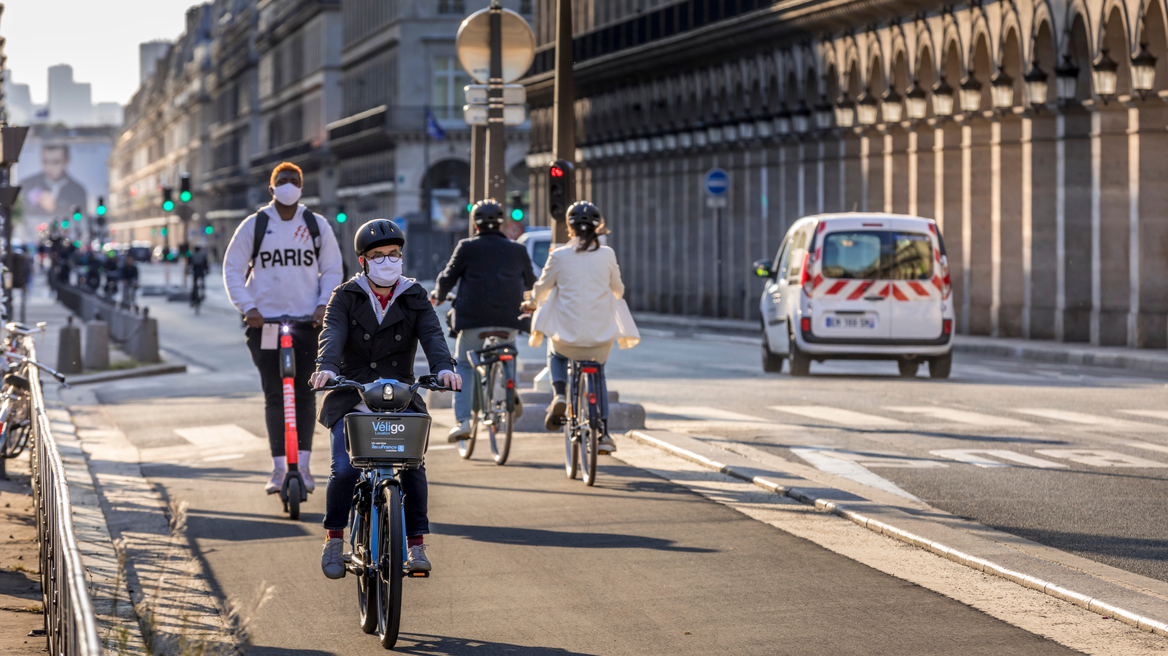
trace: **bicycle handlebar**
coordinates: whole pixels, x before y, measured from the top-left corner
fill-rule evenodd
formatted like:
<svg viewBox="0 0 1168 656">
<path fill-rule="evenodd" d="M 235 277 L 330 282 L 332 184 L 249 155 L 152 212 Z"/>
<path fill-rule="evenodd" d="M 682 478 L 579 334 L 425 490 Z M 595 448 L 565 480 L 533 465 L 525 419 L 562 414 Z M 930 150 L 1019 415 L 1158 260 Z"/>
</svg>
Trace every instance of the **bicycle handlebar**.
<svg viewBox="0 0 1168 656">
<path fill-rule="evenodd" d="M 315 323 L 316 320 L 314 316 L 308 315 L 296 316 L 285 315 L 278 317 L 264 317 L 264 324 L 270 324 L 307 323 Z"/>
<path fill-rule="evenodd" d="M 5 350 L 0 353 L 7 357 L 16 359 L 21 362 L 35 366 L 40 369 L 51 375 L 68 388 L 66 381 L 66 377 L 62 374 L 45 365 L 30 359 L 26 356 L 10 351 Z"/>
<path fill-rule="evenodd" d="M 322 392 L 344 388 L 349 388 L 364 391 L 366 385 L 340 376 L 328 380 L 322 387 L 314 389 L 315 392 Z M 434 383 L 437 377 L 432 375 L 425 375 L 420 377 L 418 381 L 414 383 L 410 386 L 411 393 L 415 393 L 419 389 L 425 389 L 433 391 L 445 392 L 449 391 L 452 392 L 457 391 L 447 385 L 437 384 Z"/>
</svg>

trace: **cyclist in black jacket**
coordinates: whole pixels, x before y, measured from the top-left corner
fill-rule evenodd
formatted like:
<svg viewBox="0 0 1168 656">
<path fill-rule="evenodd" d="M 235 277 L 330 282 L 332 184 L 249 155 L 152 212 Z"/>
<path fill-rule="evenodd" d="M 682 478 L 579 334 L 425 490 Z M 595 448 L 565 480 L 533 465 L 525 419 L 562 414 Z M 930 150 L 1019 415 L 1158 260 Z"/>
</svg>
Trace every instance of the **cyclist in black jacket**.
<svg viewBox="0 0 1168 656">
<path fill-rule="evenodd" d="M 485 340 L 484 333 L 506 331 L 512 340 L 519 330 L 528 330 L 528 322 L 519 318 L 524 291 L 531 289 L 536 280 L 526 248 L 508 239 L 501 231 L 505 219 L 503 206 L 493 199 L 486 199 L 474 205 L 471 213 L 478 235 L 458 243 L 445 269 L 437 276 L 437 287 L 431 294 L 431 302 L 438 305 L 457 283 L 459 287 L 454 306 L 453 330 L 457 335 L 456 349 L 457 371 L 463 379 L 470 380 L 473 375 L 472 368 L 466 358 L 467 351 L 481 349 Z M 454 442 L 469 437 L 473 405 L 472 394 L 458 394 L 454 400 L 455 418 L 459 423 L 450 430 L 447 441 Z M 522 414 L 521 406 L 516 405 L 516 418 Z"/>
</svg>

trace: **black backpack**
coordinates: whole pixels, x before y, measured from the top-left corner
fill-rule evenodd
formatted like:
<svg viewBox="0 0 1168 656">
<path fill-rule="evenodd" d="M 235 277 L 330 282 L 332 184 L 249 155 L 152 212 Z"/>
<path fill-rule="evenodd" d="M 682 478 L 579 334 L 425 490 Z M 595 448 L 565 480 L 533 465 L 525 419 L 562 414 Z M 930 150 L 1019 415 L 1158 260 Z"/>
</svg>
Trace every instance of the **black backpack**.
<svg viewBox="0 0 1168 656">
<path fill-rule="evenodd" d="M 249 262 L 249 267 L 245 277 L 250 276 L 254 268 L 254 263 L 259 254 L 263 238 L 266 233 L 269 221 L 269 216 L 264 207 L 257 211 L 254 227 L 253 248 Z M 319 225 L 316 219 L 316 214 L 305 208 L 303 215 L 309 234 L 312 239 L 318 268 L 321 245 L 321 241 Z"/>
</svg>

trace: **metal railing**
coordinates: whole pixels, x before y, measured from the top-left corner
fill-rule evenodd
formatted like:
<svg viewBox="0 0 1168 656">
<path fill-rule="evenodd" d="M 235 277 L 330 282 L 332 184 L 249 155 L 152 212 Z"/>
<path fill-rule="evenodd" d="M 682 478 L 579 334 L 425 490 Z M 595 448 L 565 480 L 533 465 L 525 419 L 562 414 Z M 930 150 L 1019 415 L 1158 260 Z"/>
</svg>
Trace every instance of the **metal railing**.
<svg viewBox="0 0 1168 656">
<path fill-rule="evenodd" d="M 82 559 L 73 528 L 72 509 L 64 467 L 46 415 L 39 369 L 29 365 L 27 372 L 30 388 L 33 429 L 33 478 L 32 483 L 40 551 L 40 573 L 43 599 L 45 628 L 49 654 L 68 656 L 101 656 L 102 650 L 93 604 L 88 591 Z M 36 359 L 35 347 L 31 338 L 26 338 L 28 357 Z"/>
</svg>

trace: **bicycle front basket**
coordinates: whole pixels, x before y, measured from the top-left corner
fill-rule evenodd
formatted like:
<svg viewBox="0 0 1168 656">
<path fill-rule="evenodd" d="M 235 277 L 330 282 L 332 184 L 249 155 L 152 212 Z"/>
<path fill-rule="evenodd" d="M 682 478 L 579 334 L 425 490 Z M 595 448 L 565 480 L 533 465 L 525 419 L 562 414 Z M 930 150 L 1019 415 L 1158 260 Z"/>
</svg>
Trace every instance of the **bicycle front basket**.
<svg viewBox="0 0 1168 656">
<path fill-rule="evenodd" d="M 370 467 L 382 463 L 410 466 L 420 465 L 427 450 L 431 419 L 428 415 L 411 413 L 353 413 L 345 416 L 346 449 L 354 467 Z"/>
</svg>

